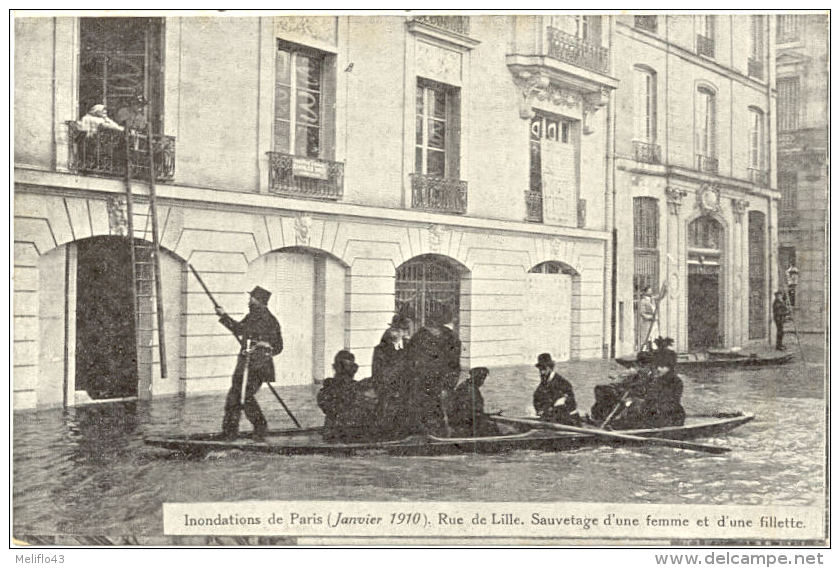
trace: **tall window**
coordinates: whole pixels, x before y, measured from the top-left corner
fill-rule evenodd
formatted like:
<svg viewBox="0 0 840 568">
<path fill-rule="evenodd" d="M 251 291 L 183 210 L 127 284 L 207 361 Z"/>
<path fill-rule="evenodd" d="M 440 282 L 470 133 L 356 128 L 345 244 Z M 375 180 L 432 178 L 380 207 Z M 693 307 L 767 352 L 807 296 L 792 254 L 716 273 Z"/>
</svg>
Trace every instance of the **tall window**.
<svg viewBox="0 0 840 568">
<path fill-rule="evenodd" d="M 577 222 L 578 171 L 580 134 L 580 122 L 536 111 L 531 123 L 530 134 L 530 192 L 541 192 L 543 203 L 543 219 L 546 223 L 569 226 L 575 226 Z"/>
<path fill-rule="evenodd" d="M 161 132 L 163 111 L 161 54 L 162 50 L 162 19 L 137 17 L 133 18 L 80 18 L 80 53 L 79 100 L 78 118 L 83 117 L 94 104 L 105 104 L 110 118 L 120 123 L 128 124 L 133 128 L 144 128 L 150 118 L 156 134 Z"/>
<path fill-rule="evenodd" d="M 698 54 L 713 58 L 715 54 L 714 29 L 715 17 L 711 15 L 696 15 L 697 26 L 697 50 Z"/>
<path fill-rule="evenodd" d="M 800 29 L 801 15 L 777 15 L 777 43 L 784 43 L 798 41 L 800 37 Z"/>
<path fill-rule="evenodd" d="M 757 211 L 750 211 L 748 218 L 748 228 L 749 286 L 749 339 L 758 339 L 764 337 L 766 333 L 765 302 L 766 293 L 764 284 L 766 276 L 765 264 L 765 228 L 764 215 Z"/>
<path fill-rule="evenodd" d="M 764 138 L 764 115 L 761 110 L 754 108 L 749 108 L 749 115 L 750 124 L 749 137 L 749 168 L 757 170 L 764 170 L 764 154 L 763 150 Z"/>
<path fill-rule="evenodd" d="M 696 153 L 701 156 L 709 158 L 713 158 L 716 152 L 715 143 L 716 114 L 715 96 L 714 92 L 706 88 L 700 87 L 697 92 L 697 97 L 695 111 L 695 128 L 696 138 L 695 143 Z"/>
<path fill-rule="evenodd" d="M 596 45 L 601 45 L 602 41 L 601 36 L 601 16 L 575 16 L 575 35 L 584 41 Z"/>
<path fill-rule="evenodd" d="M 655 142 L 656 138 L 656 73 L 649 69 L 641 67 L 634 67 L 634 73 L 635 107 L 634 111 L 635 121 L 635 138 L 640 141 Z"/>
<path fill-rule="evenodd" d="M 753 15 L 750 19 L 750 58 L 756 61 L 763 61 L 764 53 L 764 39 L 765 35 L 764 24 L 764 17 L 760 15 Z"/>
<path fill-rule="evenodd" d="M 636 313 L 638 309 L 638 303 L 646 287 L 651 286 L 654 290 L 658 290 L 658 275 L 659 259 L 658 244 L 659 216 L 658 203 L 655 198 L 647 197 L 635 197 L 633 201 L 634 261 L 634 274 L 633 278 L 634 294 L 634 306 Z M 641 336 L 642 330 L 637 326 L 637 344 L 645 340 Z M 637 324 L 640 318 L 635 317 Z"/>
<path fill-rule="evenodd" d="M 323 116 L 324 56 L 314 51 L 278 42 L 276 62 L 274 146 L 275 151 L 307 157 L 317 158 L 321 156 L 323 147 Z"/>
<path fill-rule="evenodd" d="M 784 131 L 795 130 L 799 128 L 799 94 L 800 90 L 798 77 L 792 77 L 788 78 L 782 78 L 777 81 L 778 99 L 778 114 L 779 130 Z"/>
<path fill-rule="evenodd" d="M 785 212 L 791 212 L 796 210 L 797 204 L 796 196 L 798 180 L 796 171 L 780 171 L 778 179 L 779 189 L 781 192 L 781 198 L 780 209 Z"/>
<path fill-rule="evenodd" d="M 459 170 L 460 97 L 458 88 L 418 78 L 416 93 L 416 126 L 415 173 L 438 177 L 459 178 Z"/>
</svg>

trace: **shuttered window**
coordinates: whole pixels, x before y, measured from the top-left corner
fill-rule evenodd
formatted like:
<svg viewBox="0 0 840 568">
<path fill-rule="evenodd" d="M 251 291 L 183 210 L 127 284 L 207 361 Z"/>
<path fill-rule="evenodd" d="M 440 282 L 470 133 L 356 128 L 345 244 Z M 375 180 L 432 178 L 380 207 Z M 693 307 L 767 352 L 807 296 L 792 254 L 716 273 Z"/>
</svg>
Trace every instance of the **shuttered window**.
<svg viewBox="0 0 840 568">
<path fill-rule="evenodd" d="M 652 70 L 642 67 L 635 67 L 634 72 L 635 107 L 634 111 L 635 125 L 635 138 L 641 141 L 653 143 L 656 139 L 656 74 Z"/>
<path fill-rule="evenodd" d="M 716 119 L 715 114 L 716 110 L 715 99 L 715 94 L 710 90 L 701 87 L 697 92 L 695 125 L 696 131 L 696 153 L 702 156 L 709 157 L 715 157 L 715 139 Z"/>
<path fill-rule="evenodd" d="M 799 102 L 800 98 L 799 94 L 800 88 L 798 76 L 789 78 L 782 78 L 777 81 L 778 99 L 778 114 L 779 130 L 784 131 L 795 130 L 799 128 Z"/>
<path fill-rule="evenodd" d="M 749 115 L 750 124 L 749 137 L 749 167 L 753 169 L 760 170 L 764 169 L 763 149 L 764 139 L 764 115 L 759 109 L 749 108 Z"/>
<path fill-rule="evenodd" d="M 762 61 L 764 54 L 764 21 L 763 16 L 757 15 L 752 15 L 750 22 L 750 57 L 757 61 Z"/>
<path fill-rule="evenodd" d="M 657 199 L 649 197 L 637 197 L 633 199 L 634 221 L 634 292 L 637 299 L 648 285 L 658 289 L 658 273 L 659 255 L 658 248 L 659 226 L 659 212 Z"/>
<path fill-rule="evenodd" d="M 777 15 L 777 43 L 785 43 L 799 40 L 800 32 L 800 27 L 801 15 Z"/>
</svg>

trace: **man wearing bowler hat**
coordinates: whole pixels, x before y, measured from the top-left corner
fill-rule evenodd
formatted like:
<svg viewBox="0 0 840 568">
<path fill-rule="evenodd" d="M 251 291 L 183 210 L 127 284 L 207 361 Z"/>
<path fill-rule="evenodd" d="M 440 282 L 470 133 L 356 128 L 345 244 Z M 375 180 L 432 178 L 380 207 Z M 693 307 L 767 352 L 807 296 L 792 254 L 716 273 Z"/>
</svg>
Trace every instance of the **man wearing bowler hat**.
<svg viewBox="0 0 840 568">
<path fill-rule="evenodd" d="M 558 423 L 577 426 L 581 424 L 581 420 L 577 408 L 572 386 L 568 381 L 554 371 L 555 363 L 549 353 L 543 353 L 538 356 L 538 360 L 535 366 L 539 371 L 541 380 L 533 396 L 533 402 L 536 412 L 542 420 Z"/>
<path fill-rule="evenodd" d="M 255 438 L 262 438 L 267 430 L 267 423 L 254 396 L 264 382 L 274 382 L 275 376 L 272 358 L 282 351 L 283 345 L 280 325 L 267 308 L 271 293 L 257 285 L 250 293 L 249 312 L 239 323 L 233 319 L 218 305 L 215 310 L 220 319 L 220 323 L 232 331 L 240 342 L 241 348 L 232 380 L 232 384 L 226 399 L 222 430 L 225 438 L 235 439 L 238 434 L 240 415 L 243 408 L 246 416 L 253 425 Z M 242 391 L 242 381 L 247 366 L 248 376 L 243 398 Z"/>
</svg>

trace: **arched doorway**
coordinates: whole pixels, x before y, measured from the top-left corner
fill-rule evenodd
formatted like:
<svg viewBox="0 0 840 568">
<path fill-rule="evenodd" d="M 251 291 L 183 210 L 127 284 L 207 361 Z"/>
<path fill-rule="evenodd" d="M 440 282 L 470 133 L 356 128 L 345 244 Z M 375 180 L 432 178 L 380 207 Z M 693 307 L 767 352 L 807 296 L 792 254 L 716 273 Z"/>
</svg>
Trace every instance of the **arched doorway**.
<svg viewBox="0 0 840 568">
<path fill-rule="evenodd" d="M 688 349 L 692 351 L 721 346 L 723 342 L 723 302 L 721 301 L 723 252 L 723 226 L 711 216 L 701 216 L 688 224 L 688 258 L 687 315 Z"/>
<path fill-rule="evenodd" d="M 346 267 L 337 260 L 321 251 L 299 247 L 295 247 L 269 253 L 256 259 L 249 265 L 246 280 L 248 291 L 258 285 L 273 293 L 268 306 L 280 323 L 284 342 L 284 351 L 275 360 L 277 379 L 281 385 L 312 384 L 314 380 L 321 380 L 330 373 L 332 360 L 336 352 L 345 348 L 345 287 Z"/>
<path fill-rule="evenodd" d="M 395 300 L 397 311 L 408 309 L 415 314 L 413 333 L 417 328 L 426 325 L 432 316 L 440 311 L 443 306 L 448 306 L 457 317 L 460 310 L 461 281 L 462 273 L 460 266 L 442 256 L 429 254 L 416 257 L 402 264 L 396 271 Z M 456 333 L 458 329 L 456 320 Z"/>
<path fill-rule="evenodd" d="M 555 360 L 566 361 L 571 359 L 572 318 L 573 304 L 577 298 L 574 289 L 574 278 L 578 273 L 566 264 L 555 261 L 547 261 L 532 267 L 527 274 L 526 297 L 524 313 L 525 329 L 523 336 L 524 357 L 526 362 L 534 362 L 540 353 L 549 352 Z"/>
</svg>

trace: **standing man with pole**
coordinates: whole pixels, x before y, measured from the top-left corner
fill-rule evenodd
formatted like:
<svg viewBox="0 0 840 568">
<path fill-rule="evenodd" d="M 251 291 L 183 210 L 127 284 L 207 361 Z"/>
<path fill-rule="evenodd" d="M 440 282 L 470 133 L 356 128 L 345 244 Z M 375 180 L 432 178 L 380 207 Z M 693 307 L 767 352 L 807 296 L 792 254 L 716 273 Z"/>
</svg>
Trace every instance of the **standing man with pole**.
<svg viewBox="0 0 840 568">
<path fill-rule="evenodd" d="M 228 439 L 235 439 L 238 435 L 240 415 L 243 408 L 246 416 L 253 425 L 255 438 L 262 438 L 267 430 L 267 422 L 256 400 L 255 395 L 264 381 L 268 383 L 275 381 L 275 375 L 272 357 L 283 351 L 283 343 L 280 325 L 267 308 L 271 293 L 257 285 L 250 293 L 249 306 L 249 313 L 239 322 L 232 319 L 221 306 L 216 305 L 215 310 L 222 324 L 234 333 L 242 347 L 232 379 L 232 384 L 226 399 L 222 429 L 224 437 Z"/>
<path fill-rule="evenodd" d="M 776 339 L 775 350 L 784 350 L 783 342 L 784 332 L 784 321 L 789 313 L 789 311 L 783 299 L 784 293 L 778 290 L 775 294 L 775 299 L 772 306 L 773 317 L 776 328 Z"/>
</svg>

